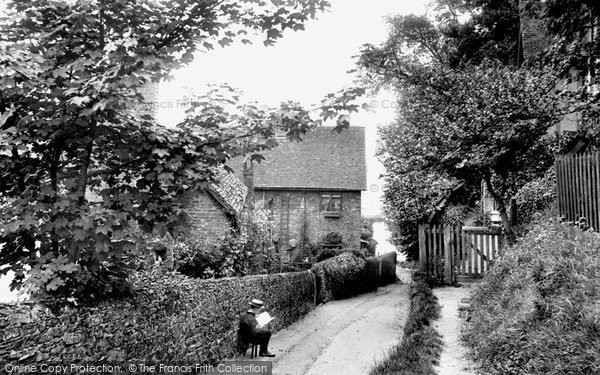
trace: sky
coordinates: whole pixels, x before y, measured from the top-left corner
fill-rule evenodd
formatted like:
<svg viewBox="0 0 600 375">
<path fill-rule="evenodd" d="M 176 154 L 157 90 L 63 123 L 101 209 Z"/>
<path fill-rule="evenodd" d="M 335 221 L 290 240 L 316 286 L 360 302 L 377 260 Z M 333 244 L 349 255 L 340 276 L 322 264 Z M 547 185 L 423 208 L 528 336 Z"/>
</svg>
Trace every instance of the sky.
<svg viewBox="0 0 600 375">
<path fill-rule="evenodd" d="M 355 67 L 354 57 L 360 53 L 361 46 L 367 43 L 377 45 L 386 40 L 388 28 L 384 17 L 395 14 L 424 13 L 426 0 L 401 1 L 397 0 L 331 0 L 332 7 L 317 19 L 307 22 L 305 31 L 287 32 L 274 46 L 266 47 L 261 43 L 250 45 L 237 44 L 224 48 L 219 47 L 206 53 L 198 53 L 191 65 L 174 73 L 174 79 L 160 85 L 158 122 L 171 127 L 183 118 L 183 108 L 178 108 L 177 101 L 184 95 L 186 86 L 201 92 L 206 90 L 207 84 L 228 84 L 243 91 L 246 99 L 270 106 L 276 106 L 283 101 L 298 101 L 308 108 L 317 103 L 328 94 L 352 85 L 355 75 L 347 73 Z M 366 126 L 367 191 L 363 193 L 362 214 L 369 217 L 381 214 L 381 200 L 383 183 L 379 176 L 385 171 L 375 156 L 378 124 L 392 122 L 395 116 L 393 94 L 383 91 L 376 97 L 367 100 L 374 112 L 351 115 L 351 126 Z"/>
</svg>

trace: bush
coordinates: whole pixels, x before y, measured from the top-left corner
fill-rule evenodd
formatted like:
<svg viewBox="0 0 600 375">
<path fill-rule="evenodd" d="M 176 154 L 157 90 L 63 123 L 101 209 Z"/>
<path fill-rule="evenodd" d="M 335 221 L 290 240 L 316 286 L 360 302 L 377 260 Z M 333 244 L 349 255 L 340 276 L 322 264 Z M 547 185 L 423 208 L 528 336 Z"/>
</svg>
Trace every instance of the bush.
<svg viewBox="0 0 600 375">
<path fill-rule="evenodd" d="M 363 279 L 369 279 L 376 276 L 367 276 L 367 272 L 374 272 L 371 261 L 367 267 L 367 261 L 356 256 L 349 252 L 344 253 L 330 259 L 315 264 L 312 269 L 317 278 L 317 303 L 323 303 L 333 299 L 342 299 L 374 289 L 366 289 L 373 286 Z"/>
<path fill-rule="evenodd" d="M 470 299 L 471 308 L 463 339 L 482 363 L 486 374 L 543 374 L 548 375 L 571 374 L 600 374 L 600 304 L 600 259 L 598 255 L 599 240 L 595 234 L 585 233 L 577 229 L 558 225 L 549 220 L 535 227 L 514 247 L 506 249 L 495 261 L 495 265 L 475 289 Z"/>
<path fill-rule="evenodd" d="M 251 244 L 248 240 L 248 236 L 239 233 L 232 230 L 219 240 L 218 246 L 208 246 L 203 239 L 193 236 L 183 238 L 171 245 L 174 259 L 174 269 L 179 272 L 187 276 L 197 278 L 213 278 L 237 276 L 243 276 L 248 274 L 250 269 L 252 252 L 251 251 Z"/>
<path fill-rule="evenodd" d="M 354 249 L 350 250 L 338 249 L 322 249 L 316 257 L 316 262 L 321 262 L 323 261 L 345 253 L 351 253 L 356 257 L 364 259 L 367 255 L 362 251 Z"/>
<path fill-rule="evenodd" d="M 377 241 L 373 239 L 373 228 L 374 218 L 362 218 L 361 225 L 361 235 L 360 237 L 362 241 L 366 241 L 367 245 L 365 251 L 367 256 L 374 256 L 376 251 Z"/>
<path fill-rule="evenodd" d="M 324 243 L 333 244 L 341 244 L 342 240 L 342 237 L 340 233 L 336 232 L 330 232 L 324 236 L 323 241 Z"/>
<path fill-rule="evenodd" d="M 429 285 L 425 274 L 418 272 L 413 272 L 413 283 L 411 287 L 411 305 L 408 318 L 405 324 L 402 342 L 391 350 L 389 356 L 379 363 L 370 371 L 370 375 L 386 374 L 409 375 L 436 375 L 433 365 L 438 362 L 442 348 L 442 339 L 439 333 L 431 326 L 431 322 L 439 318 L 441 308 Z"/>
<path fill-rule="evenodd" d="M 390 283 L 394 283 L 396 280 L 396 274 L 397 252 L 389 252 L 378 257 L 381 259 L 381 273 L 379 276 L 379 285 L 385 285 Z"/>
<path fill-rule="evenodd" d="M 525 225 L 533 220 L 535 213 L 542 211 L 555 201 L 557 197 L 556 192 L 556 174 L 554 166 L 545 173 L 545 175 L 526 184 L 518 191 L 515 197 L 517 206 L 517 225 Z"/>
</svg>

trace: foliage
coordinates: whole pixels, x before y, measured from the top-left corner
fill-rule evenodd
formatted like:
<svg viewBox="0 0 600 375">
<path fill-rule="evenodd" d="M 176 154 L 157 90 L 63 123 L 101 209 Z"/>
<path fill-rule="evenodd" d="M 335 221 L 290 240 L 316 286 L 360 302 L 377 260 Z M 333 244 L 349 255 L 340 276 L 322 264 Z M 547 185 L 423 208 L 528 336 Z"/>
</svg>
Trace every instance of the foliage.
<svg viewBox="0 0 600 375">
<path fill-rule="evenodd" d="M 175 243 L 172 249 L 175 260 L 175 270 L 187 276 L 197 278 L 215 278 L 237 276 L 243 276 L 249 273 L 250 265 L 250 258 L 252 254 L 247 237 L 232 230 L 218 240 L 219 246 L 207 245 L 203 239 L 195 237 L 185 237 L 182 241 Z"/>
<path fill-rule="evenodd" d="M 316 275 L 317 283 L 317 303 L 323 303 L 333 299 L 341 299 L 376 289 L 377 284 L 372 281 L 378 279 L 377 268 L 373 266 L 373 261 L 367 261 L 354 255 L 349 252 L 344 252 L 339 255 L 321 262 L 316 263 L 311 270 Z"/>
<path fill-rule="evenodd" d="M 318 254 L 317 253 L 316 262 L 320 262 L 334 257 L 340 254 L 340 251 L 335 249 L 322 249 Z"/>
<path fill-rule="evenodd" d="M 475 289 L 470 298 L 470 310 L 463 339 L 483 365 L 484 372 L 490 374 L 591 374 L 600 372 L 600 360 L 597 354 L 600 350 L 600 324 L 598 320 L 600 293 L 599 273 L 600 265 L 597 250 L 600 245 L 596 236 L 574 228 L 558 225 L 551 219 L 544 219 L 515 246 L 505 249 L 483 281 Z"/>
<path fill-rule="evenodd" d="M 219 239 L 216 246 L 208 244 L 203 238 L 189 234 L 181 237 L 172 246 L 175 262 L 175 269 L 189 277 L 200 278 L 214 278 L 236 276 L 242 276 L 250 274 L 264 274 L 274 271 L 277 267 L 269 257 L 274 251 L 273 246 L 269 239 L 270 218 L 267 211 L 261 210 L 253 210 L 247 217 L 241 232 L 232 229 Z"/>
<path fill-rule="evenodd" d="M 0 220 L 0 262 L 2 275 L 12 269 L 17 276 L 12 283 L 13 288 L 20 288 L 27 270 L 40 292 L 78 297 L 88 285 L 101 284 L 111 289 L 111 279 L 103 276 L 103 271 L 118 268 L 117 276 L 127 274 L 123 261 L 132 258 L 131 246 L 116 246 L 115 241 L 136 242 L 136 226 L 149 233 L 159 223 L 174 231 L 185 217 L 180 196 L 187 191 L 204 187 L 228 158 L 248 152 L 253 160 L 260 160 L 256 152 L 275 146 L 275 128 L 285 132 L 290 140 L 299 140 L 304 132 L 320 123 L 296 103 L 285 102 L 277 109 L 262 108 L 254 104 L 240 104 L 238 93 L 229 88 L 190 98 L 186 119 L 176 129 L 167 129 L 157 124 L 150 114 L 138 110 L 142 105 L 141 87 L 169 77 L 170 73 L 192 61 L 195 54 L 238 41 L 249 44 L 246 34 L 254 33 L 264 35 L 264 45 L 270 45 L 280 38 L 284 30 L 302 30 L 305 22 L 330 6 L 326 0 L 274 1 L 270 3 L 249 1 L 117 1 L 113 0 L 37 1 L 24 2 L 11 0 L 6 7 L 7 13 L 0 18 Z M 319 114 L 325 120 L 357 109 L 349 102 L 365 90 L 349 89 L 323 99 Z M 349 124 L 338 121 L 338 131 Z M 92 290 L 90 296 L 99 297 L 99 292 Z M 76 285 L 79 291 L 70 291 L 70 285 Z"/>
<path fill-rule="evenodd" d="M 373 237 L 373 224 L 376 220 L 373 218 L 361 218 L 361 231 L 360 240 L 368 242 L 366 249 L 365 249 L 367 256 L 374 256 L 376 251 L 377 241 Z"/>
<path fill-rule="evenodd" d="M 566 110 L 555 94 L 556 78 L 555 73 L 539 65 L 519 70 L 488 57 L 479 61 L 464 61 L 459 65 L 450 63 L 452 45 L 442 33 L 443 25 L 421 18 L 417 24 L 411 16 L 393 18 L 388 40 L 379 47 L 367 46 L 363 52 L 360 62 L 368 79 L 395 89 L 398 99 L 397 121 L 382 130 L 380 155 L 386 168 L 388 184 L 385 194 L 386 215 L 398 224 L 400 238 L 414 247 L 416 221 L 425 215 L 439 197 L 441 188 L 450 186 L 462 180 L 468 193 L 472 196 L 479 191 L 482 179 L 498 204 L 509 237 L 512 231 L 506 212 L 506 203 L 519 187 L 541 174 L 549 167 L 553 156 L 546 137 L 548 129 Z"/>
<path fill-rule="evenodd" d="M 556 186 L 556 172 L 554 166 L 541 177 L 531 181 L 523 186 L 515 195 L 517 207 L 517 213 L 518 223 L 522 225 L 532 221 L 535 213 L 540 212 L 549 205 L 554 203 L 557 197 Z"/>
<path fill-rule="evenodd" d="M 179 272 L 189 277 L 198 278 L 210 278 L 215 276 L 215 270 L 220 268 L 218 265 L 218 258 L 216 252 L 212 251 L 202 238 L 195 236 L 186 236 L 181 240 L 175 241 L 171 248 L 173 253 L 174 261 L 174 269 Z"/>
<path fill-rule="evenodd" d="M 279 330 L 297 321 L 314 308 L 314 276 L 309 272 L 202 280 L 188 278 L 178 272 L 159 272 L 153 270 L 130 275 L 133 293 L 130 298 L 107 300 L 96 306 L 85 306 L 64 308 L 54 314 L 38 304 L 0 304 L 0 346 L 7 349 L 0 350 L 0 363 L 12 363 L 23 367 L 43 363 L 70 366 L 75 357 L 97 363 L 108 361 L 112 363 L 122 362 L 129 358 L 149 358 L 166 363 L 181 363 L 183 359 L 208 363 L 234 358 L 238 317 L 247 310 L 250 297 L 267 301 L 271 313 L 278 318 L 271 323 L 273 330 Z"/>
<path fill-rule="evenodd" d="M 324 243 L 333 244 L 341 244 L 342 240 L 342 237 L 340 233 L 336 232 L 329 232 L 323 237 L 323 241 Z"/>
<path fill-rule="evenodd" d="M 515 0 L 436 0 L 432 2 L 433 8 L 432 17 L 411 15 L 391 17 L 388 21 L 392 26 L 392 32 L 395 39 L 408 41 L 410 47 L 415 49 L 419 52 L 426 50 L 432 54 L 436 60 L 454 68 L 466 63 L 477 64 L 488 58 L 500 61 L 506 65 L 513 65 L 517 64 L 520 18 L 519 20 L 519 1 Z"/>
<path fill-rule="evenodd" d="M 471 213 L 471 210 L 467 206 L 459 204 L 452 204 L 445 208 L 444 212 L 441 218 L 441 223 L 454 226 L 463 225 Z"/>
<path fill-rule="evenodd" d="M 411 305 L 401 342 L 390 350 L 388 357 L 381 361 L 370 371 L 371 375 L 381 374 L 416 375 L 436 375 L 434 364 L 438 362 L 442 349 L 442 339 L 439 333 L 432 327 L 431 323 L 440 317 L 441 308 L 438 302 L 426 280 L 426 275 L 419 272 L 414 272 L 411 288 Z"/>
</svg>

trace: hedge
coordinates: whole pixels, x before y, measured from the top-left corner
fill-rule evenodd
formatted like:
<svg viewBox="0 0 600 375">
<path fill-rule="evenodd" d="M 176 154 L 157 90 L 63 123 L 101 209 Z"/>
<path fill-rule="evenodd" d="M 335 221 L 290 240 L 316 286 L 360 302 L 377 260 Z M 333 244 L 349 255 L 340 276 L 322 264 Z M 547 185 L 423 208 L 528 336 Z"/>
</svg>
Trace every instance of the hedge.
<svg viewBox="0 0 600 375">
<path fill-rule="evenodd" d="M 239 315 L 247 309 L 249 300 L 254 297 L 264 300 L 269 311 L 276 318 L 271 325 L 275 331 L 292 323 L 314 308 L 315 276 L 309 271 L 293 273 L 204 280 L 192 279 L 176 273 L 166 273 L 149 272 L 138 274 L 132 278 L 135 295 L 131 299 L 106 302 L 96 306 L 65 309 L 57 316 L 39 305 L 0 305 L 0 328 L 3 334 L 0 340 L 0 363 L 29 364 L 42 362 L 68 364 L 82 362 L 151 360 L 164 362 L 191 360 L 205 362 L 214 362 L 220 359 L 233 357 L 236 353 L 236 336 Z"/>
<path fill-rule="evenodd" d="M 367 292 L 375 290 L 379 286 L 394 282 L 396 279 L 396 253 L 394 252 L 385 254 L 376 258 L 370 257 L 366 259 L 360 258 L 349 252 L 337 256 L 315 264 L 311 269 L 316 275 L 317 287 L 316 304 L 325 303 L 331 300 L 341 299 Z"/>
<path fill-rule="evenodd" d="M 374 290 L 385 281 L 392 281 L 391 273 L 395 274 L 395 258 L 387 254 L 381 257 L 364 259 L 346 253 L 316 264 L 311 271 L 216 279 L 193 279 L 175 272 L 146 271 L 132 275 L 133 296 L 129 299 L 106 301 L 97 305 L 74 308 L 65 308 L 57 314 L 38 304 L 0 304 L 0 363 L 32 365 L 36 363 L 67 364 L 145 360 L 168 362 L 180 361 L 213 362 L 236 355 L 238 316 L 248 308 L 248 301 L 254 297 L 264 300 L 269 311 L 275 318 L 271 327 L 276 331 L 293 323 L 314 308 L 315 304 Z"/>
<path fill-rule="evenodd" d="M 381 269 L 379 272 L 379 284 L 380 286 L 396 282 L 396 274 L 397 252 L 388 252 L 388 253 L 378 256 L 378 259 L 380 259 L 381 265 Z"/>
</svg>

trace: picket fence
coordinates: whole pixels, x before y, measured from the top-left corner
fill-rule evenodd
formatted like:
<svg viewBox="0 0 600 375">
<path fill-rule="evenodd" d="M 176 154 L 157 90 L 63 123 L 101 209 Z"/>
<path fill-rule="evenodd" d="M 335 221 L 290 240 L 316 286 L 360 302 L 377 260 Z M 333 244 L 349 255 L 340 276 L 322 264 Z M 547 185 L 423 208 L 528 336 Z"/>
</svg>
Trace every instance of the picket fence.
<svg viewBox="0 0 600 375">
<path fill-rule="evenodd" d="M 421 270 L 432 276 L 439 278 L 450 284 L 457 282 L 458 275 L 473 276 L 480 276 L 490 268 L 492 262 L 498 254 L 502 245 L 502 233 L 500 229 L 492 229 L 485 227 L 477 227 L 419 224 L 419 243 L 420 265 Z"/>
<path fill-rule="evenodd" d="M 588 226 L 592 227 L 597 232 L 600 227 L 600 152 L 589 152 L 582 154 L 570 154 L 557 156 L 555 162 L 558 204 L 559 214 L 568 221 L 575 222 L 579 222 L 584 219 Z"/>
</svg>

